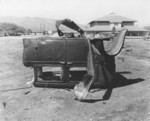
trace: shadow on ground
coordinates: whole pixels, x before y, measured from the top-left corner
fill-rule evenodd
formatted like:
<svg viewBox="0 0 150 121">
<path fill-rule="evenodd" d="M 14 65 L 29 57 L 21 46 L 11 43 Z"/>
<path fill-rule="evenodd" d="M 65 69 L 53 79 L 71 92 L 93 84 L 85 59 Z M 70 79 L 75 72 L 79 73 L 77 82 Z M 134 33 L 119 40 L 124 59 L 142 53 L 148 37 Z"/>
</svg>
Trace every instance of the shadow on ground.
<svg viewBox="0 0 150 121">
<path fill-rule="evenodd" d="M 120 74 L 131 74 L 131 72 L 126 72 L 128 71 L 124 72 L 118 72 L 116 73 L 116 77 L 112 85 L 112 88 L 108 88 L 105 86 L 102 88 L 107 89 L 105 93 L 106 94 L 104 94 L 102 99 L 86 99 L 83 101 L 81 102 L 88 103 L 95 103 L 101 101 L 105 101 L 110 99 L 112 92 L 114 88 L 117 88 L 130 85 L 138 83 L 143 81 L 145 80 L 141 78 L 129 79 L 128 79 L 122 75 Z M 97 91 L 99 91 L 98 89 Z M 93 91 L 92 93 L 94 93 Z"/>
<path fill-rule="evenodd" d="M 68 87 L 64 85 L 67 85 L 67 84 L 69 85 L 68 88 L 74 89 L 72 88 L 74 87 L 76 83 L 80 82 L 86 73 L 86 71 L 70 71 L 70 73 L 71 77 L 70 77 L 69 81 L 63 82 L 61 81 L 59 76 L 54 76 L 53 72 L 48 72 L 44 74 L 42 79 L 44 80 L 39 82 L 41 82 L 41 85 L 43 82 L 44 84 L 45 82 L 48 88 L 50 86 L 52 89 L 53 87 L 53 85 L 54 84 L 55 88 L 63 88 L 63 86 L 65 87 L 64 88 Z M 144 81 L 144 79 L 140 78 L 131 79 L 127 79 L 124 75 L 131 74 L 133 73 L 129 71 L 125 71 L 123 72 L 117 72 L 114 80 L 111 86 L 111 87 L 116 88 L 126 86 L 133 84 L 134 84 Z M 97 81 L 96 86 L 91 87 L 94 88 L 105 88 L 103 89 L 110 87 L 107 85 L 100 85 L 99 81 L 98 83 Z M 53 83 L 53 84 L 48 85 L 47 84 L 48 83 Z M 45 88 L 45 85 L 43 84 L 44 86 Z M 62 85 L 62 86 L 58 86 L 61 85 Z M 70 82 L 70 86 L 69 84 Z M 40 86 L 40 83 L 39 84 Z"/>
<path fill-rule="evenodd" d="M 116 75 L 115 79 L 113 83 L 113 88 L 121 87 L 130 85 L 138 83 L 143 81 L 145 80 L 141 78 L 129 79 L 128 79 L 124 76 L 121 74 L 131 74 L 131 72 L 117 72 Z"/>
<path fill-rule="evenodd" d="M 101 89 L 106 89 L 106 91 L 102 99 L 87 99 L 81 102 L 89 103 L 93 103 L 106 100 L 110 100 L 109 99 L 111 96 L 113 89 L 116 88 L 122 87 L 138 83 L 143 81 L 145 80 L 141 78 L 129 79 L 128 79 L 124 76 L 122 76 L 128 74 L 132 74 L 132 73 L 128 71 L 123 71 L 125 72 L 117 72 L 114 80 L 111 86 L 105 85 L 101 85 L 97 83 L 95 87 L 93 85 L 92 89 L 96 88 L 98 92 L 100 88 Z M 64 89 L 62 88 L 67 89 L 73 89 L 76 83 L 77 83 L 82 80 L 83 77 L 86 73 L 86 71 L 72 71 L 70 72 L 71 76 L 70 81 L 70 82 L 62 82 L 58 83 L 60 82 L 55 83 L 55 78 L 53 78 L 53 82 L 47 81 L 46 82 L 42 81 L 43 82 L 37 83 L 37 85 L 35 86 L 40 87 L 44 87 L 49 88 L 47 87 L 55 88 Z M 51 75 L 51 76 L 54 74 L 51 74 L 45 73 L 50 76 Z M 52 84 L 47 84 L 50 82 Z M 73 80 L 75 81 L 71 82 L 72 80 Z M 48 78 L 50 79 L 49 76 Z M 95 92 L 90 92 L 93 93 Z M 77 79 L 77 82 L 76 81 Z"/>
<path fill-rule="evenodd" d="M 113 88 L 116 88 L 130 85 L 138 83 L 144 81 L 144 79 L 140 78 L 131 79 L 127 79 L 124 75 L 131 74 L 133 73 L 129 71 L 124 71 L 122 72 L 117 72 L 114 80 L 113 85 L 112 83 Z M 72 77 L 71 79 L 76 80 L 82 80 L 83 75 L 87 73 L 85 71 L 81 72 L 80 70 L 80 72 L 76 71 L 73 71 L 72 73 L 71 71 Z M 107 88 L 107 86 L 102 86 L 103 88 Z M 100 86 L 101 88 L 101 85 Z"/>
</svg>

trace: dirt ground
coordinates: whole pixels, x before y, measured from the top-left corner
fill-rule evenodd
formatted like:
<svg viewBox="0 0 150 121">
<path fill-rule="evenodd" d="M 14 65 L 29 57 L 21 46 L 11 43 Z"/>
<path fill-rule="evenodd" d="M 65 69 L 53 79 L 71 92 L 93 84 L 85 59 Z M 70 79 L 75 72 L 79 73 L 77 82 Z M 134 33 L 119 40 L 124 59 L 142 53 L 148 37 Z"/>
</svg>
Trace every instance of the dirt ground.
<svg viewBox="0 0 150 121">
<path fill-rule="evenodd" d="M 107 89 L 102 89 L 93 93 L 91 92 L 88 96 L 86 102 L 79 102 L 74 100 L 74 94 L 73 90 L 64 89 L 42 88 L 29 87 L 25 84 L 32 79 L 33 75 L 33 69 L 24 67 L 22 63 L 22 53 L 23 49 L 21 37 L 6 37 L 4 38 L 0 38 L 0 97 L 0 121 L 150 121 L 150 41 L 139 40 L 135 39 L 126 39 L 125 45 L 122 51 L 116 58 L 117 71 L 115 83 L 114 87 L 109 100 L 102 100 L 102 98 L 106 90 Z"/>
</svg>

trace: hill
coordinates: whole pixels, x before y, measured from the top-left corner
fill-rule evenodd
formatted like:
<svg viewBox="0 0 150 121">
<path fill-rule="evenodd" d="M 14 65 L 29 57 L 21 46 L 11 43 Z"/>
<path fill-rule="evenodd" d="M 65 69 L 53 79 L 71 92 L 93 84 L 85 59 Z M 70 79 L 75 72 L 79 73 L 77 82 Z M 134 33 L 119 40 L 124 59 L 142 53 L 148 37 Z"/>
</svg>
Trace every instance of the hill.
<svg viewBox="0 0 150 121">
<path fill-rule="evenodd" d="M 48 31 L 46 30 L 56 30 L 55 25 L 56 20 L 54 19 L 47 18 L 35 17 L 0 17 L 0 23 L 5 22 L 9 23 L 13 23 L 19 26 L 21 26 L 25 28 L 26 29 L 31 29 L 33 33 L 34 32 L 43 32 L 44 30 Z M 84 25 L 78 24 L 80 27 L 84 29 L 85 27 Z"/>
<path fill-rule="evenodd" d="M 33 17 L 0 17 L 0 23 L 4 22 L 18 24 L 16 25 L 21 26 L 27 29 L 30 29 L 34 32 L 38 32 L 46 30 L 55 30 L 55 21 L 57 20 L 47 18 Z"/>
</svg>

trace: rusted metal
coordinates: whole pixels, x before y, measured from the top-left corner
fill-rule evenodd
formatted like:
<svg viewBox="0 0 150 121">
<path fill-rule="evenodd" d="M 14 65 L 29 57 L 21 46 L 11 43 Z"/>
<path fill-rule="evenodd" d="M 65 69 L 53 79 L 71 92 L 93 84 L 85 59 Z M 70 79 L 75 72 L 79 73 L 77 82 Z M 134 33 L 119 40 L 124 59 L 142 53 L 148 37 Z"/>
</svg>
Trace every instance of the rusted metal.
<svg viewBox="0 0 150 121">
<path fill-rule="evenodd" d="M 107 37 L 93 38 L 90 40 L 84 35 L 84 31 L 80 28 L 72 21 L 66 19 L 66 20 L 63 21 L 59 21 L 56 25 L 56 27 L 58 31 L 58 33 L 61 37 L 46 37 L 29 38 L 23 39 L 23 44 L 24 48 L 23 53 L 23 64 L 27 67 L 33 67 L 34 69 L 34 85 L 38 87 L 61 87 L 66 85 L 66 86 L 70 87 L 75 86 L 75 85 L 78 81 L 77 80 L 73 82 L 70 79 L 70 68 L 73 67 L 86 67 L 90 67 L 90 65 L 86 61 L 90 62 L 87 57 L 90 57 L 88 52 L 93 52 L 89 51 L 90 47 L 93 49 L 95 49 L 93 53 L 91 53 L 94 65 L 95 69 L 94 71 L 96 76 L 94 76 L 97 85 L 101 85 L 106 86 L 107 84 L 107 80 L 112 80 L 106 78 L 111 78 L 111 74 L 113 75 L 114 77 L 115 69 L 115 63 L 114 56 L 116 56 L 121 50 L 123 46 L 125 37 L 125 34 L 127 30 L 123 30 L 120 32 L 113 34 L 108 34 L 109 36 Z M 59 80 L 50 79 L 48 80 L 41 79 L 41 78 L 38 74 L 38 68 L 44 67 L 48 67 L 46 66 L 60 66 L 61 68 L 61 75 L 59 79 Z M 60 24 L 63 24 L 80 33 L 80 37 L 76 37 L 72 38 L 65 36 L 59 28 Z M 95 44 L 90 41 L 96 41 L 102 43 L 102 44 Z M 99 41 L 103 41 L 104 40 L 109 40 L 108 42 L 106 41 L 103 46 L 104 43 Z M 107 75 L 108 71 L 112 73 Z M 90 70 L 87 69 L 89 73 Z M 98 54 L 96 54 L 97 52 L 98 50 Z M 102 49 L 102 54 L 101 52 Z"/>
<path fill-rule="evenodd" d="M 76 38 L 57 38 L 45 37 L 41 37 L 43 38 L 39 38 L 33 39 L 35 38 L 27 39 L 23 39 L 24 48 L 23 55 L 23 64 L 28 67 L 34 67 L 34 65 L 39 64 L 61 64 L 62 62 L 66 63 L 79 64 L 86 64 L 86 60 L 88 48 L 87 44 L 86 39 Z"/>
</svg>

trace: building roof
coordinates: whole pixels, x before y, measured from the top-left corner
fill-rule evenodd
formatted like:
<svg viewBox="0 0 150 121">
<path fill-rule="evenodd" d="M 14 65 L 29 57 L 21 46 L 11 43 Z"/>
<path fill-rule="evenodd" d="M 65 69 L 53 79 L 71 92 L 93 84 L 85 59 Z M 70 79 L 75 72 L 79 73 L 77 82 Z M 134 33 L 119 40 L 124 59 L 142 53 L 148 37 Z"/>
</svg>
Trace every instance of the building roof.
<svg viewBox="0 0 150 121">
<path fill-rule="evenodd" d="M 111 13 L 107 15 L 94 20 L 89 23 L 89 24 L 95 21 L 107 21 L 111 23 L 117 22 L 121 23 L 122 22 L 136 22 L 136 20 L 131 19 L 118 15 L 114 13 Z"/>
</svg>

